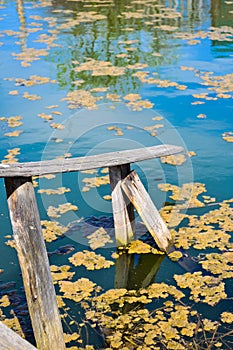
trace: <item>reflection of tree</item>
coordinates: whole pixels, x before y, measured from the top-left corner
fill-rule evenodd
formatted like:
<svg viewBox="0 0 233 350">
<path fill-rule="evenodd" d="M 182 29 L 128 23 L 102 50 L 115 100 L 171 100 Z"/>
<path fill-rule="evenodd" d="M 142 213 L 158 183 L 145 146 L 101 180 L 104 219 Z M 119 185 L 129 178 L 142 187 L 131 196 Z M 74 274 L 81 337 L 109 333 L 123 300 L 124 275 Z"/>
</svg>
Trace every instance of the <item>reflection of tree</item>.
<svg viewBox="0 0 233 350">
<path fill-rule="evenodd" d="M 232 13 L 228 12 L 231 10 L 233 10 L 233 6 L 228 4 L 225 3 L 227 2 L 220 0 L 212 0 L 211 3 L 211 7 L 210 11 L 212 22 L 212 26 L 218 27 L 227 25 L 232 27 Z"/>
<path fill-rule="evenodd" d="M 27 36 L 26 19 L 24 7 L 24 0 L 16 0 L 16 9 L 17 11 L 20 24 L 19 28 L 20 30 L 20 39 L 21 50 L 23 51 L 26 49 L 27 45 L 27 44 L 26 40 Z"/>
<path fill-rule="evenodd" d="M 48 58 L 57 64 L 57 72 L 58 80 L 61 86 L 68 85 L 70 89 L 78 88 L 72 83 L 78 79 L 83 79 L 82 88 L 87 89 L 98 87 L 107 86 L 111 88 L 111 92 L 118 93 L 125 93 L 139 90 L 141 84 L 139 80 L 132 76 L 132 71 L 126 70 L 125 76 L 119 76 L 115 77 L 105 76 L 92 77 L 90 72 L 75 72 L 73 61 L 78 61 L 81 63 L 87 58 L 91 58 L 97 60 L 110 61 L 113 65 L 120 66 L 125 66 L 137 63 L 146 63 L 150 67 L 168 66 L 174 64 L 177 59 L 177 43 L 172 34 L 172 30 L 161 28 L 161 25 L 181 28 L 185 22 L 188 31 L 204 20 L 208 12 L 207 0 L 181 0 L 171 1 L 159 0 L 154 3 L 137 3 L 132 4 L 130 0 L 122 1 L 114 1 L 113 5 L 107 6 L 92 2 L 93 7 L 85 7 L 85 3 L 72 1 L 64 2 L 60 0 L 52 3 L 53 9 L 57 13 L 58 19 L 61 16 L 63 24 L 65 15 L 67 20 L 76 20 L 80 14 L 93 11 L 97 14 L 106 15 L 105 19 L 87 22 L 82 22 L 67 28 L 59 34 L 63 45 L 59 50 L 53 49 Z M 182 18 L 176 17 L 163 16 L 164 12 L 169 6 L 174 12 L 179 11 L 182 13 Z M 140 18 L 130 17 L 131 12 L 139 14 L 144 14 Z M 136 40 L 131 44 L 119 44 L 131 40 Z M 123 53 L 128 53 L 128 57 L 117 57 Z M 60 14 L 58 11 L 62 9 L 65 11 Z M 153 56 L 153 53 L 158 54 L 162 56 Z M 126 12 L 130 16 L 127 18 Z M 134 51 L 130 51 L 133 47 Z"/>
</svg>

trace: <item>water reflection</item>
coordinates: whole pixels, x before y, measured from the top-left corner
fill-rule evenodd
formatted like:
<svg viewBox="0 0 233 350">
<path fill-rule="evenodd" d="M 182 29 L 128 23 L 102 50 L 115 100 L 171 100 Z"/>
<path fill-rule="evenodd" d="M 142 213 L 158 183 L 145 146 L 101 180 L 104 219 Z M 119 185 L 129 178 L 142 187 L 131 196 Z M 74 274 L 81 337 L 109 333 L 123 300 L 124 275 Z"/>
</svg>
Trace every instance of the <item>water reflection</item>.
<svg viewBox="0 0 233 350">
<path fill-rule="evenodd" d="M 213 0 L 211 2 L 210 14 L 211 14 L 212 25 L 217 27 L 224 26 L 232 26 L 233 18 L 233 14 L 232 12 L 233 8 L 233 4 L 231 1 Z"/>
<path fill-rule="evenodd" d="M 141 288 L 145 288 L 155 281 L 156 272 L 157 273 L 165 255 L 163 255 L 149 254 L 151 253 L 138 255 L 139 254 L 129 254 L 126 252 L 121 252 L 119 256 L 116 261 L 115 276 L 114 288 L 125 288 L 129 290 L 137 290 Z"/>
<path fill-rule="evenodd" d="M 57 64 L 57 74 L 60 86 L 67 86 L 71 89 L 77 89 L 75 82 L 79 79 L 83 80 L 81 88 L 89 89 L 108 85 L 113 93 L 125 93 L 130 90 L 138 91 L 141 85 L 138 79 L 131 74 L 130 70 L 126 71 L 124 75 L 119 77 L 107 76 L 97 76 L 93 78 L 90 72 L 75 72 L 75 61 L 83 61 L 87 58 L 98 60 L 110 61 L 113 65 L 120 66 L 132 65 L 136 63 L 142 63 L 154 68 L 164 66 L 175 65 L 177 61 L 177 50 L 180 45 L 176 40 L 172 42 L 172 34 L 176 29 L 180 30 L 184 28 L 188 31 L 205 22 L 208 16 L 209 6 L 209 1 L 168 1 L 161 0 L 154 2 L 145 3 L 138 1 L 116 1 L 105 4 L 91 2 L 87 4 L 80 2 L 69 1 L 65 2 L 59 1 L 53 2 L 52 12 L 60 18 L 61 14 L 66 16 L 66 22 L 57 27 L 61 30 L 62 46 L 59 50 L 53 50 L 48 58 Z"/>
</svg>

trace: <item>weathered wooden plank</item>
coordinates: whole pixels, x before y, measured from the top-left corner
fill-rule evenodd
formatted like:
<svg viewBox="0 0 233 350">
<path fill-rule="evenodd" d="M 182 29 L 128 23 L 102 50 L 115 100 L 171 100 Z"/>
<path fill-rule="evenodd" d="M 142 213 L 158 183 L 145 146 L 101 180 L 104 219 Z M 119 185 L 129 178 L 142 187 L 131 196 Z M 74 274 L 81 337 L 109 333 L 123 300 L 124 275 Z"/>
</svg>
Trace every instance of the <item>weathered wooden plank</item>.
<svg viewBox="0 0 233 350">
<path fill-rule="evenodd" d="M 30 315 L 35 338 L 38 349 L 45 350 L 57 349 L 64 350 L 65 346 L 62 327 L 56 299 L 56 296 L 52 280 L 48 258 L 46 249 L 41 229 L 40 220 L 33 186 L 30 178 L 25 178 L 20 177 L 16 178 L 6 178 L 5 182 L 8 200 L 8 204 L 16 248 L 22 273 L 23 281 Z"/>
<path fill-rule="evenodd" d="M 137 149 L 112 152 L 96 155 L 76 158 L 59 160 L 57 159 L 35 162 L 7 164 L 0 164 L 0 177 L 8 177 L 21 176 L 25 177 L 43 175 L 51 173 L 61 173 L 92 169 L 97 168 L 114 166 L 146 160 L 183 152 L 183 147 L 168 145 L 160 145 L 158 146 L 148 147 Z"/>
<path fill-rule="evenodd" d="M 171 234 L 168 229 L 151 199 L 135 171 L 133 171 L 121 182 L 121 186 L 128 197 L 134 206 L 144 222 L 148 230 L 154 239 L 159 248 L 163 251 L 167 252 L 171 244 L 172 240 Z"/>
<path fill-rule="evenodd" d="M 3 350 L 36 350 L 36 348 L 28 342 L 22 338 L 15 332 L 6 326 L 1 322 L 0 323 L 0 349 Z"/>
<path fill-rule="evenodd" d="M 134 224 L 134 209 L 131 203 L 125 195 L 121 188 L 121 180 L 125 178 L 130 172 L 130 164 L 121 165 L 117 166 L 109 167 L 109 172 L 110 182 L 112 193 L 112 204 L 113 212 L 116 243 L 117 246 L 124 246 L 131 242 L 134 238 L 135 225 Z"/>
</svg>

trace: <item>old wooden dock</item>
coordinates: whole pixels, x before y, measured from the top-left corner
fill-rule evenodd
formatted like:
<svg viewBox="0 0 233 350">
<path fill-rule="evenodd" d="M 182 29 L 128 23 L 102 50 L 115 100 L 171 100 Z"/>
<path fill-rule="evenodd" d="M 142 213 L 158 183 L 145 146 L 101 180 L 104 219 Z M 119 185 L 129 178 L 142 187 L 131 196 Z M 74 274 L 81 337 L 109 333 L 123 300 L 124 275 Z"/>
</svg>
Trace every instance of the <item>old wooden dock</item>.
<svg viewBox="0 0 233 350">
<path fill-rule="evenodd" d="M 22 274 L 26 296 L 37 348 L 43 350 L 64 350 L 65 346 L 61 321 L 57 304 L 56 297 L 51 275 L 49 262 L 41 227 L 39 212 L 32 182 L 32 177 L 58 173 L 74 172 L 104 167 L 109 167 L 110 182 L 112 193 L 112 204 L 116 242 L 116 246 L 125 246 L 134 239 L 134 207 L 135 207 L 160 249 L 166 252 L 171 244 L 171 235 L 146 191 L 137 174 L 131 171 L 131 163 L 175 154 L 183 151 L 182 147 L 170 145 L 160 145 L 151 147 L 114 152 L 78 158 L 9 164 L 0 164 L 0 177 L 4 178 L 8 204 L 14 239 Z M 12 342 L 12 331 L 7 329 L 0 322 L 0 329 L 4 337 L 4 349 L 34 349 L 28 342 L 25 346 L 24 339 L 15 338 L 15 343 Z"/>
</svg>

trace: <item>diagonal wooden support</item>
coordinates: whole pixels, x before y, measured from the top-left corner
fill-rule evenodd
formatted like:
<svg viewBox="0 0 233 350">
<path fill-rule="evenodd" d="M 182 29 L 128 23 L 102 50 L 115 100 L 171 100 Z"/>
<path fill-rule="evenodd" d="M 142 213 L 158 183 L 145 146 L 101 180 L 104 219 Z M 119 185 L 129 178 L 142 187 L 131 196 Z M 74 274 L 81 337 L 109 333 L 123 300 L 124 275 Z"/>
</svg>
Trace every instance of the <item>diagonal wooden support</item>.
<svg viewBox="0 0 233 350">
<path fill-rule="evenodd" d="M 31 177 L 18 177 L 10 178 L 5 178 L 5 183 L 8 201 L 8 205 L 16 248 L 21 269 L 28 306 L 35 338 L 38 350 L 49 350 L 54 349 L 65 350 L 65 346 L 61 321 L 58 309 L 47 253 L 41 228 L 40 219 L 33 187 Z"/>
<path fill-rule="evenodd" d="M 168 252 L 171 244 L 172 244 L 172 238 L 170 233 L 166 225 L 162 219 L 159 213 L 142 183 L 135 171 L 132 171 L 126 178 L 121 181 L 121 186 L 127 196 L 136 209 L 138 213 L 144 222 L 148 230 L 154 239 L 159 248 L 163 251 Z"/>
<path fill-rule="evenodd" d="M 123 165 L 113 166 L 109 168 L 110 183 L 112 192 L 112 202 L 114 222 L 116 242 L 117 246 L 124 246 L 131 242 L 134 238 L 135 227 L 134 226 L 134 209 L 132 205 L 128 200 L 121 188 L 121 182 L 130 172 L 130 164 L 125 164 Z"/>
<path fill-rule="evenodd" d="M 13 331 L 1 322 L 0 321 L 0 325 L 1 343 L 0 348 L 3 350 L 37 350 L 35 347 L 28 342 L 22 338 L 15 332 Z"/>
</svg>

